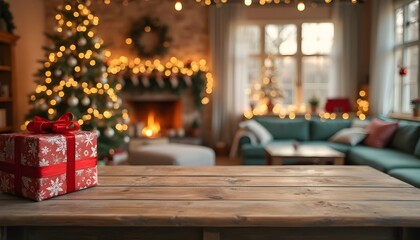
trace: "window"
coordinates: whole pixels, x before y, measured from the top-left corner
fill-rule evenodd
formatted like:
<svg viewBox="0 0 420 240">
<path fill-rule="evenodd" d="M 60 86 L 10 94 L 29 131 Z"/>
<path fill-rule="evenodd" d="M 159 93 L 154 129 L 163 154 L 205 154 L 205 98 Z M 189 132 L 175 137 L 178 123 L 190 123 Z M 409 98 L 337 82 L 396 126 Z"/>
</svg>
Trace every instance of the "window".
<svg viewBox="0 0 420 240">
<path fill-rule="evenodd" d="M 394 55 L 395 61 L 398 67 L 403 67 L 407 69 L 407 75 L 403 76 L 399 76 L 399 71 L 395 71 L 394 82 L 394 112 L 411 112 L 410 100 L 418 97 L 419 91 L 419 70 L 418 72 L 419 64 L 419 24 L 418 20 L 419 14 L 419 0 L 411 1 L 404 5 L 398 7 L 395 11 L 395 44 Z"/>
<path fill-rule="evenodd" d="M 331 54 L 334 36 L 334 26 L 331 22 L 313 23 L 302 23 L 274 24 L 270 23 L 264 24 L 251 24 L 244 26 L 246 33 L 248 44 L 248 83 L 250 87 L 254 84 L 259 83 L 263 77 L 263 71 L 264 61 L 268 55 L 274 57 L 275 73 L 276 80 L 284 90 L 283 106 L 306 104 L 311 97 L 316 96 L 324 103 L 328 94 L 328 87 L 331 80 Z"/>
</svg>

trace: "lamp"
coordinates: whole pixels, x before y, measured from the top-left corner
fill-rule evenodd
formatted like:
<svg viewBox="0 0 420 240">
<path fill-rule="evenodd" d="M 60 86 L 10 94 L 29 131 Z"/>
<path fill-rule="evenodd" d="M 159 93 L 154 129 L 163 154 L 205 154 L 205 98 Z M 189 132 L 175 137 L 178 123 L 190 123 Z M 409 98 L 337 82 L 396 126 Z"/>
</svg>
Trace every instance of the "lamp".
<svg viewBox="0 0 420 240">
<path fill-rule="evenodd" d="M 325 111 L 331 113 L 346 113 L 351 112 L 351 107 L 350 100 L 347 98 L 330 98 L 329 100 L 328 98 L 325 107 Z"/>
</svg>

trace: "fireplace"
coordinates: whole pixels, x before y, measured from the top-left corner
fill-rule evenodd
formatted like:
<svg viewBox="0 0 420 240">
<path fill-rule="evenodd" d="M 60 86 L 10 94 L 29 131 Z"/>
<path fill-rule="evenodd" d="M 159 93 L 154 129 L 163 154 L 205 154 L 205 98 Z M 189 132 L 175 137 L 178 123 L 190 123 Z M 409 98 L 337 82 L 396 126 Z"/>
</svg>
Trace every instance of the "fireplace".
<svg viewBox="0 0 420 240">
<path fill-rule="evenodd" d="M 150 99 L 152 98 L 131 98 L 126 100 L 130 110 L 130 114 L 131 122 L 143 129 L 137 129 L 137 136 L 141 132 L 142 137 L 148 137 L 167 136 L 169 132 L 178 129 L 183 129 L 183 118 L 182 99 L 177 97 L 165 98 L 163 97 Z"/>
</svg>

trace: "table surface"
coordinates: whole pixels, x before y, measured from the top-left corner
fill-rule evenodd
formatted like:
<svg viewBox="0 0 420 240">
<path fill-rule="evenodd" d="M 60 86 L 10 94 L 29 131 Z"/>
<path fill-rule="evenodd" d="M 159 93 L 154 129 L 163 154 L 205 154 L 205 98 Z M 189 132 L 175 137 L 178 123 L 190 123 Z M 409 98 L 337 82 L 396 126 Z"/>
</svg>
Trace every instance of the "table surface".
<svg viewBox="0 0 420 240">
<path fill-rule="evenodd" d="M 283 157 L 288 158 L 286 157 L 313 158 L 329 158 L 344 157 L 344 154 L 329 147 L 325 146 L 300 146 L 295 150 L 290 144 L 285 146 L 267 146 L 263 149 L 272 157 Z"/>
<path fill-rule="evenodd" d="M 363 166 L 227 166 L 205 167 L 161 166 L 105 166 L 99 168 L 99 186 L 50 199 L 42 202 L 36 202 L 0 193 L 0 226 L 137 226 L 148 227 L 152 226 L 171 227 L 176 226 L 197 227 L 201 226 L 212 227 L 322 227 L 356 226 L 420 227 L 420 190 L 369 167 Z"/>
</svg>

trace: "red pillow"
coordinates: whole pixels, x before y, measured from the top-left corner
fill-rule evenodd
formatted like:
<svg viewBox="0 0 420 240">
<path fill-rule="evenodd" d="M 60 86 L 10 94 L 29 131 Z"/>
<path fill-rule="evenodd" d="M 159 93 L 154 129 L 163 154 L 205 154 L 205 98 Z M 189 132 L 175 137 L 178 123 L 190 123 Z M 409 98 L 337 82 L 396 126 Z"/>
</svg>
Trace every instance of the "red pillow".
<svg viewBox="0 0 420 240">
<path fill-rule="evenodd" d="M 368 133 L 368 137 L 364 140 L 364 144 L 373 147 L 380 148 L 384 148 L 388 143 L 397 129 L 398 127 L 398 123 L 394 122 L 385 122 L 375 118 L 367 125 L 366 129 Z"/>
</svg>

